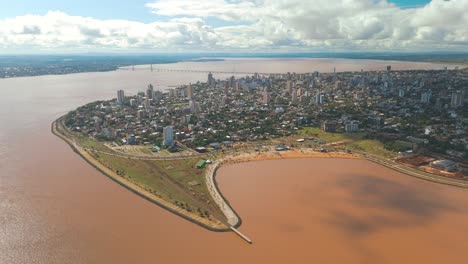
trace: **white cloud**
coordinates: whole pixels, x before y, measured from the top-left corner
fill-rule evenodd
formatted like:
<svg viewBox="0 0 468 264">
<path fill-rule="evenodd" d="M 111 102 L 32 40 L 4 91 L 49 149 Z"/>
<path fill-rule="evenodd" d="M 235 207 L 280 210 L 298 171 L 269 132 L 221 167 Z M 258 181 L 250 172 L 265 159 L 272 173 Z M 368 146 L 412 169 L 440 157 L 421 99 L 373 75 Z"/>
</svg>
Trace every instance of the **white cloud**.
<svg viewBox="0 0 468 264">
<path fill-rule="evenodd" d="M 312 1 L 296 0 L 160 0 L 146 5 L 155 14 L 168 17 L 166 22 L 143 23 L 123 20 L 103 20 L 78 16 L 72 16 L 55 10 L 41 16 L 28 15 L 5 19 L 0 19 L 0 51 L 19 50 L 101 51 L 110 50 L 141 51 L 313 51 L 321 50 L 344 51 L 415 50 L 443 49 L 448 50 L 468 50 L 468 11 L 468 0 L 434 0 L 428 5 L 416 8 L 402 9 L 383 0 L 316 0 Z M 206 23 L 208 18 L 215 18 L 243 25 L 217 27 Z"/>
</svg>

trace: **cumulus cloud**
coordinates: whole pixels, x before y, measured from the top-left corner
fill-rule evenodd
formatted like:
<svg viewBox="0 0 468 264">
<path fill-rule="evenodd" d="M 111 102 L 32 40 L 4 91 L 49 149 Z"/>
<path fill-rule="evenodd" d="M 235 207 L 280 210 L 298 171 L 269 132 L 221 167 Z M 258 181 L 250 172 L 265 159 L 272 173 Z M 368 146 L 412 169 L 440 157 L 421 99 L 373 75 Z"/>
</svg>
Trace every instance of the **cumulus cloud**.
<svg viewBox="0 0 468 264">
<path fill-rule="evenodd" d="M 58 11 L 51 11 L 44 15 L 27 15 L 4 19 L 0 19 L 0 48 L 7 50 L 11 49 L 82 50 L 171 51 L 316 51 L 324 50 L 349 51 L 416 50 L 468 50 L 468 0 L 434 0 L 425 6 L 406 9 L 402 9 L 384 0 L 317 0 L 311 1 L 291 0 L 159 0 L 146 5 L 155 15 L 167 17 L 164 22 L 159 21 L 148 23 L 123 20 L 102 20 L 88 17 L 74 16 Z M 225 21 L 224 26 L 209 25 L 210 17 Z"/>
</svg>

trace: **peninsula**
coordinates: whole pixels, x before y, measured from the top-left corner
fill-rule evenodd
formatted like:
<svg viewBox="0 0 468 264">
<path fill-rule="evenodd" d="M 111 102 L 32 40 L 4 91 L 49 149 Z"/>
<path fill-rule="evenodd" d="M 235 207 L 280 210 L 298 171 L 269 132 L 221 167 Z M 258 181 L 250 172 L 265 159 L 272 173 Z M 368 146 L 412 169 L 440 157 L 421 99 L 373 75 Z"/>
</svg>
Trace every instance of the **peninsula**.
<svg viewBox="0 0 468 264">
<path fill-rule="evenodd" d="M 90 164 L 110 178 L 133 192 L 186 219 L 213 231 L 229 231 L 241 224 L 240 218 L 219 190 L 215 179 L 217 169 L 224 164 L 257 160 L 292 158 L 364 158 L 414 177 L 459 187 L 467 187 L 468 128 L 467 109 L 465 102 L 468 79 L 468 70 L 418 71 L 393 71 L 390 66 L 381 71 L 370 72 L 257 74 L 240 78 L 216 79 L 210 72 L 206 81 L 162 91 L 150 85 L 144 90 L 128 97 L 123 90 L 117 91 L 117 99 L 93 102 L 66 114 L 52 124 L 52 132 L 65 141 Z"/>
</svg>

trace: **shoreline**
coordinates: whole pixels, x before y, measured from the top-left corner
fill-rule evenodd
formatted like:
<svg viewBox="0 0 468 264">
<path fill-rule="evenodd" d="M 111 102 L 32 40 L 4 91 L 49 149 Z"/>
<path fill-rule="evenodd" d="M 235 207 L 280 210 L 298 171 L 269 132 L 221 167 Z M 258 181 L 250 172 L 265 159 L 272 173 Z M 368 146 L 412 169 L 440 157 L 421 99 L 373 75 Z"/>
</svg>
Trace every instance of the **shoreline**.
<svg viewBox="0 0 468 264">
<path fill-rule="evenodd" d="M 285 152 L 271 151 L 266 152 L 242 153 L 235 155 L 229 155 L 217 161 L 209 166 L 206 176 L 206 183 L 212 197 L 224 214 L 228 220 L 228 223 L 234 227 L 239 227 L 242 223 L 242 219 L 231 205 L 226 197 L 222 193 L 220 190 L 216 180 L 218 170 L 223 166 L 240 163 L 271 160 L 288 159 L 297 159 L 320 158 L 332 158 L 355 159 L 362 159 L 356 155 L 340 152 L 328 153 L 324 153 L 312 151 L 289 151 Z"/>
<path fill-rule="evenodd" d="M 57 129 L 57 123 L 62 118 L 60 118 L 52 123 L 51 128 L 52 133 L 67 143 L 72 149 L 76 153 L 88 163 L 97 170 L 113 181 L 139 196 L 176 215 L 182 217 L 182 218 L 211 231 L 218 232 L 227 232 L 231 231 L 229 228 L 220 222 L 216 225 L 197 215 L 186 211 L 163 199 L 145 190 L 141 187 L 123 178 L 112 171 L 93 158 L 90 154 L 83 150 L 80 151 L 72 141 Z"/>
<path fill-rule="evenodd" d="M 217 219 L 217 222 L 210 221 L 195 214 L 187 211 L 151 193 L 144 188 L 118 175 L 113 171 L 102 164 L 97 160 L 85 149 L 79 147 L 73 141 L 60 131 L 58 125 L 63 117 L 60 117 L 51 124 L 51 129 L 52 133 L 67 143 L 72 149 L 77 154 L 93 167 L 110 179 L 127 189 L 141 197 L 176 215 L 181 217 L 208 230 L 216 232 L 230 232 L 232 227 L 237 228 L 241 226 L 242 220 L 228 200 L 222 193 L 219 188 L 216 178 L 219 170 L 222 166 L 247 162 L 286 159 L 327 158 L 354 159 L 363 159 L 380 165 L 409 176 L 435 183 L 447 185 L 455 187 L 468 188 L 468 182 L 451 179 L 410 168 L 401 164 L 385 159 L 362 153 L 328 152 L 324 153 L 315 151 L 310 149 L 295 149 L 282 152 L 283 151 L 270 150 L 258 152 L 244 153 L 236 153 L 214 158 L 215 162 L 207 166 L 207 170 L 205 174 L 206 185 L 211 197 L 226 218 L 227 222 Z"/>
<path fill-rule="evenodd" d="M 216 224 L 197 215 L 186 211 L 163 199 L 147 191 L 142 187 L 118 175 L 110 169 L 103 165 L 84 149 L 78 147 L 73 141 L 60 131 L 58 125 L 63 117 L 61 117 L 51 123 L 51 132 L 58 137 L 67 143 L 72 149 L 76 153 L 89 164 L 101 173 L 123 187 L 143 198 L 157 205 L 162 208 L 206 229 L 215 232 L 228 232 L 232 231 L 230 227 L 239 228 L 242 223 L 241 217 L 235 211 L 226 198 L 219 189 L 216 179 L 218 169 L 225 165 L 245 162 L 282 159 L 307 158 L 350 158 L 359 159 L 360 157 L 351 154 L 343 153 L 323 153 L 312 151 L 291 151 L 279 153 L 277 151 L 246 153 L 232 154 L 221 158 L 214 163 L 208 166 L 208 170 L 205 175 L 206 184 L 211 196 L 223 213 L 227 220 L 227 224 L 220 220 Z"/>
</svg>

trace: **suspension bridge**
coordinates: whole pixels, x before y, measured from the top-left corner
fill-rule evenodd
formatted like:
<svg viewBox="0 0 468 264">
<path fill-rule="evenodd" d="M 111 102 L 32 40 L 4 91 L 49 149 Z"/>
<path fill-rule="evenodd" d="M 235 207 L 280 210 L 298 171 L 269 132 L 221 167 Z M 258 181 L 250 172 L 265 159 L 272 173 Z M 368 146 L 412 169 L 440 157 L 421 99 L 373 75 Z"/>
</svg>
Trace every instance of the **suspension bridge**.
<svg viewBox="0 0 468 264">
<path fill-rule="evenodd" d="M 137 67 L 133 66 L 123 67 L 119 68 L 119 70 L 124 71 L 141 71 L 162 72 L 170 72 L 191 73 L 206 73 L 206 74 L 210 73 L 215 74 L 223 74 L 244 75 L 252 75 L 256 74 L 261 75 L 277 75 L 281 73 L 268 73 L 254 72 L 250 72 L 236 71 L 234 68 L 232 71 L 226 70 L 227 71 L 207 70 L 185 69 L 158 68 L 152 66 L 154 65 L 150 65 L 143 67 L 141 66 Z"/>
</svg>

